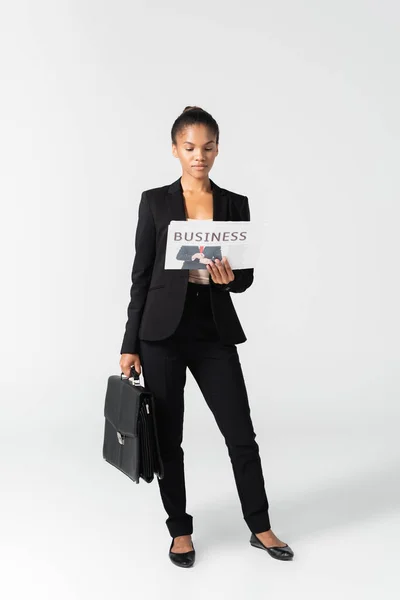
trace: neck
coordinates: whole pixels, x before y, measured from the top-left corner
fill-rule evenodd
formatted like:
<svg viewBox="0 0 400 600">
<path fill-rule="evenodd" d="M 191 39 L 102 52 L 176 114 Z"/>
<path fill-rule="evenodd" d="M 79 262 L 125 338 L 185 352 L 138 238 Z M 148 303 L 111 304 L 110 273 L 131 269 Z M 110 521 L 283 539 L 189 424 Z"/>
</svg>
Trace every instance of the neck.
<svg viewBox="0 0 400 600">
<path fill-rule="evenodd" d="M 187 174 L 183 174 L 180 179 L 183 191 L 185 192 L 200 193 L 207 193 L 211 191 L 211 184 L 208 176 L 203 179 L 197 179 Z"/>
</svg>

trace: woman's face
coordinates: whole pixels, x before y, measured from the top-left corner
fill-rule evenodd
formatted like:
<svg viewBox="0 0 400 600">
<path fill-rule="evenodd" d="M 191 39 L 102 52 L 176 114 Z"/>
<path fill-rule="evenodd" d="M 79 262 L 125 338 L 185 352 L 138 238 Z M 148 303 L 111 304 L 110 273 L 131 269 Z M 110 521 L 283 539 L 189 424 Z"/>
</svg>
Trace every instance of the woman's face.
<svg viewBox="0 0 400 600">
<path fill-rule="evenodd" d="M 197 179 L 207 179 L 215 159 L 218 154 L 218 147 L 215 136 L 205 125 L 197 124 L 188 127 L 177 135 L 177 144 L 172 144 L 172 152 L 175 157 L 179 158 L 183 172 L 188 174 Z"/>
</svg>

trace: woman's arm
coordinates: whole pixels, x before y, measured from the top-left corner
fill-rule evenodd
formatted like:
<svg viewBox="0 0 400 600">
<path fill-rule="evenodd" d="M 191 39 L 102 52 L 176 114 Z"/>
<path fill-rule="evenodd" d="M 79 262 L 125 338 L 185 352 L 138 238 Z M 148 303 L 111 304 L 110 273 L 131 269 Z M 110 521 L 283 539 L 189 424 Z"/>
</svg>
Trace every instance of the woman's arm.
<svg viewBox="0 0 400 600">
<path fill-rule="evenodd" d="M 226 284 L 215 284 L 210 276 L 210 285 L 224 292 L 228 291 L 230 292 L 239 293 L 243 292 L 250 287 L 254 279 L 254 268 L 247 268 L 243 269 L 231 269 L 235 276 L 234 280 Z M 250 213 L 248 197 L 244 196 L 244 200 L 241 207 L 241 220 L 246 221 L 250 221 Z"/>
<path fill-rule="evenodd" d="M 130 302 L 127 309 L 127 313 L 128 319 L 126 323 L 124 336 L 121 348 L 121 354 L 127 353 L 132 354 L 138 353 L 138 333 L 141 319 L 153 270 L 156 251 L 156 230 L 153 216 L 146 193 L 147 192 L 143 192 L 141 198 L 138 211 L 138 220 L 135 238 L 135 255 L 131 275 Z"/>
</svg>

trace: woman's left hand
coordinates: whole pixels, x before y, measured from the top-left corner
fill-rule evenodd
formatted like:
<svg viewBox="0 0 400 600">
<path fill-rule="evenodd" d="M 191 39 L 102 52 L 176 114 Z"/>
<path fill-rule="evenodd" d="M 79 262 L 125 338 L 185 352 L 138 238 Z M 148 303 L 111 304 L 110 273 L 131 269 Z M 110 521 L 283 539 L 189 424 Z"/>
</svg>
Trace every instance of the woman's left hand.
<svg viewBox="0 0 400 600">
<path fill-rule="evenodd" d="M 213 282 L 217 284 L 227 284 L 234 280 L 235 276 L 230 266 L 228 259 L 224 256 L 221 261 L 217 258 L 214 263 L 212 262 L 207 265 L 207 269 L 211 275 Z"/>
</svg>

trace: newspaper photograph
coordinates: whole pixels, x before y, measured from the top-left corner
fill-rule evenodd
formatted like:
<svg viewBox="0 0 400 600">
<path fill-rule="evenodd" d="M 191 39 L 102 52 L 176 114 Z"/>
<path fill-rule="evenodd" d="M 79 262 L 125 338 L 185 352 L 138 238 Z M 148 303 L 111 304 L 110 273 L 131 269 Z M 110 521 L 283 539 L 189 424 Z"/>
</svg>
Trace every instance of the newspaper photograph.
<svg viewBox="0 0 400 600">
<path fill-rule="evenodd" d="M 165 261 L 165 269 L 207 269 L 206 264 L 217 259 L 222 260 L 222 256 L 226 256 L 232 269 L 247 268 L 255 267 L 260 251 L 260 241 L 262 237 L 262 226 L 251 221 L 213 221 L 197 219 L 193 221 L 172 220 L 168 227 L 167 241 Z"/>
</svg>

